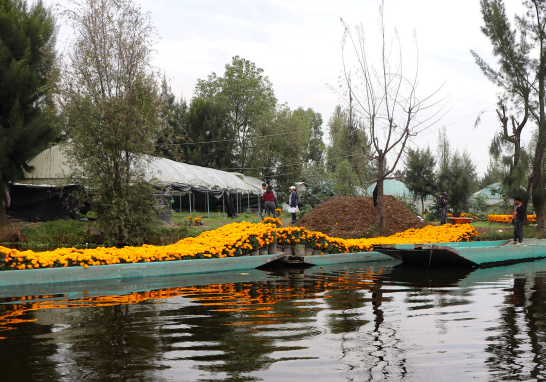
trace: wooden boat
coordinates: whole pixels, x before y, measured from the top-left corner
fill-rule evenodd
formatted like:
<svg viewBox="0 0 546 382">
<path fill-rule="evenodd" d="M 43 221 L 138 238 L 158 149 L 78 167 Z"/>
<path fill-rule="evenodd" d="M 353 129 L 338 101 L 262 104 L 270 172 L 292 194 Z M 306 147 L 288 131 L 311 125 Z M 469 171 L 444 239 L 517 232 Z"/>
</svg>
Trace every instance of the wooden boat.
<svg viewBox="0 0 546 382">
<path fill-rule="evenodd" d="M 511 240 L 446 243 L 421 244 L 379 245 L 372 248 L 376 251 L 400 260 L 407 264 L 428 267 L 448 266 L 475 267 L 487 267 L 534 260 L 546 258 L 546 240 L 532 239 L 526 239 L 522 245 L 516 247 Z"/>
</svg>

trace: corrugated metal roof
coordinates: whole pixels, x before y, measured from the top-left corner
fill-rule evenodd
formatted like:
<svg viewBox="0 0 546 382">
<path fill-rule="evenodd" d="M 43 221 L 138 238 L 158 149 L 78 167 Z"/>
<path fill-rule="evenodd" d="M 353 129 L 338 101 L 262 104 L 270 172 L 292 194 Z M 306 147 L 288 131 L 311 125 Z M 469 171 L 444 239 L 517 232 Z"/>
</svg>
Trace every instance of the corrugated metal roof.
<svg viewBox="0 0 546 382">
<path fill-rule="evenodd" d="M 146 156 L 149 162 L 146 168 L 147 180 L 159 183 L 172 183 L 187 184 L 198 187 L 238 190 L 258 194 L 261 187 L 261 180 L 257 186 L 255 180 L 238 173 L 232 173 L 178 162 L 163 158 Z M 70 170 L 66 156 L 62 147 L 58 145 L 45 150 L 27 163 L 34 168 L 33 172 L 25 173 L 25 180 L 20 183 L 45 184 L 58 184 L 68 177 Z"/>
</svg>

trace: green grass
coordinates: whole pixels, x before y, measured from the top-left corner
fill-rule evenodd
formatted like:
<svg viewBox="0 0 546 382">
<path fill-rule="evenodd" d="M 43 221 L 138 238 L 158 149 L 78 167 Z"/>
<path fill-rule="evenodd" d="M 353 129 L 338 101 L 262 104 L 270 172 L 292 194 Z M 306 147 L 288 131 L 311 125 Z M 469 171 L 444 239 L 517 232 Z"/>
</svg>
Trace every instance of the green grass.
<svg viewBox="0 0 546 382">
<path fill-rule="evenodd" d="M 76 245 L 95 242 L 98 236 L 102 237 L 102 235 L 93 235 L 85 230 L 86 224 L 83 222 L 72 220 L 59 220 L 55 221 L 51 221 L 36 225 L 25 225 L 21 230 L 24 239 L 22 242 L 45 245 L 53 245 L 57 246 L 64 245 Z"/>
<path fill-rule="evenodd" d="M 470 224 L 474 226 L 474 227 L 479 228 L 492 228 L 490 229 L 499 228 L 509 228 L 510 226 L 509 224 L 496 222 L 482 221 L 477 221 Z"/>
</svg>

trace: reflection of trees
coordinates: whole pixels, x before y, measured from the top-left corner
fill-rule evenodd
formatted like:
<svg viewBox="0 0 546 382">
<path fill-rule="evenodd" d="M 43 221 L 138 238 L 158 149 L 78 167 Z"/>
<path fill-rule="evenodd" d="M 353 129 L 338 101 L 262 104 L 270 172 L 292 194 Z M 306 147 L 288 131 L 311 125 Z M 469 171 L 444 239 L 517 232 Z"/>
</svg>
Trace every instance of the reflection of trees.
<svg viewBox="0 0 546 382">
<path fill-rule="evenodd" d="M 152 322 L 156 313 L 154 304 L 148 303 L 143 303 L 138 305 L 119 305 L 95 308 L 89 308 L 67 311 L 61 316 L 71 326 L 66 330 L 70 346 L 62 351 L 63 363 L 62 368 L 65 372 L 67 377 L 71 380 L 85 381 L 90 380 L 118 380 L 122 381 L 133 380 L 143 380 L 157 369 L 157 363 L 161 358 L 162 349 L 157 334 L 158 326 Z"/>
<path fill-rule="evenodd" d="M 546 357 L 544 353 L 544 348 L 546 329 L 546 290 L 544 277 L 536 277 L 532 279 L 520 278 L 514 279 L 514 284 L 505 298 L 505 305 L 501 309 L 500 322 L 499 326 L 488 330 L 500 332 L 487 338 L 490 343 L 485 349 L 492 355 L 485 361 L 496 380 L 542 380 L 546 378 L 544 367 L 546 363 Z"/>
<path fill-rule="evenodd" d="M 0 365 L 1 363 L 0 379 L 6 381 L 32 381 L 36 380 L 47 381 L 55 381 L 59 380 L 59 375 L 56 370 L 56 364 L 52 360 L 58 349 L 58 345 L 49 341 L 44 341 L 43 337 L 51 334 L 51 327 L 39 324 L 35 320 L 35 316 L 34 312 L 29 312 L 24 315 L 26 322 L 17 323 L 17 330 L 13 330 L 8 333 L 0 331 L 0 335 L 7 335 L 6 339 L 0 339 Z M 4 312 L 5 306 L 0 306 L 0 314 Z"/>
</svg>

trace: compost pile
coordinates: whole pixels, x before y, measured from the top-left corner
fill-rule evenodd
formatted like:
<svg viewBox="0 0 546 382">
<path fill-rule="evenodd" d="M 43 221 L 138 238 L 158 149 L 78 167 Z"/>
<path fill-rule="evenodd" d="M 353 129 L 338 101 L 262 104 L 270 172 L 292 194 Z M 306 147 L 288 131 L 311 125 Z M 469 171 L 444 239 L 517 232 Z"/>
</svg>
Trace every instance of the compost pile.
<svg viewBox="0 0 546 382">
<path fill-rule="evenodd" d="M 319 205 L 299 220 L 293 225 L 304 227 L 309 230 L 319 231 L 330 236 L 345 238 L 355 238 L 376 236 L 377 232 L 375 228 L 376 216 L 376 209 L 373 205 L 373 197 L 350 197 L 336 196 Z M 386 228 L 382 235 L 391 235 L 412 228 L 422 228 L 428 224 L 423 222 L 404 205 L 392 196 L 383 196 L 385 206 Z"/>
</svg>

